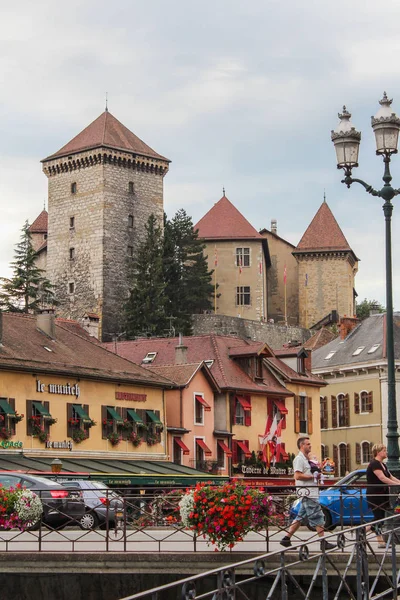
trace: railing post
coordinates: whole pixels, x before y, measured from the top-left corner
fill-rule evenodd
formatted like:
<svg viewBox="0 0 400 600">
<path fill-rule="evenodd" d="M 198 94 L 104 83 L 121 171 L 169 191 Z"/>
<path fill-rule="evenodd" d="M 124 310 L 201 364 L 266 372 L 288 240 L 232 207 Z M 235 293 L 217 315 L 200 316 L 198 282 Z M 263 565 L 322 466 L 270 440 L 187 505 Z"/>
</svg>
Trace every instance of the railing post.
<svg viewBox="0 0 400 600">
<path fill-rule="evenodd" d="M 281 594 L 281 600 L 288 600 L 288 596 L 287 581 L 285 565 L 285 553 L 281 551 L 280 560 L 280 572 Z"/>
</svg>

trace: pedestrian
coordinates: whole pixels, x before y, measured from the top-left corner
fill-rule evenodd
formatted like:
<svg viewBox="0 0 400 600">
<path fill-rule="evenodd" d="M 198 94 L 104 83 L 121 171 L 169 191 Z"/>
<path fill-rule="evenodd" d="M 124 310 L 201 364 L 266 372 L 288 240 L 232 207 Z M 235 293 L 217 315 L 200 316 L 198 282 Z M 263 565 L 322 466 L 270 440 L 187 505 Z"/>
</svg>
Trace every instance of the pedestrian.
<svg viewBox="0 0 400 600">
<path fill-rule="evenodd" d="M 400 485 L 400 480 L 394 477 L 389 471 L 383 461 L 387 459 L 387 449 L 384 444 L 378 443 L 373 446 L 372 451 L 372 458 L 367 468 L 366 474 L 367 480 L 367 502 L 373 513 L 374 517 L 374 521 L 379 521 L 376 524 L 372 524 L 370 528 L 375 532 L 377 539 L 379 548 L 385 548 L 386 546 L 382 533 L 382 521 L 385 517 L 385 512 L 390 509 L 390 503 L 389 486 L 394 485 Z"/>
<path fill-rule="evenodd" d="M 295 458 L 293 464 L 294 475 L 297 495 L 301 498 L 301 503 L 299 511 L 289 528 L 286 537 L 285 535 L 279 543 L 286 548 L 291 546 L 291 537 L 307 518 L 309 525 L 315 528 L 320 538 L 324 538 L 324 524 L 325 520 L 323 512 L 319 502 L 319 491 L 318 484 L 320 472 L 316 471 L 313 474 L 309 461 L 309 457 L 311 450 L 311 443 L 309 437 L 300 437 L 297 441 L 299 452 Z M 321 541 L 321 550 L 334 548 L 337 545 L 327 542 Z"/>
</svg>

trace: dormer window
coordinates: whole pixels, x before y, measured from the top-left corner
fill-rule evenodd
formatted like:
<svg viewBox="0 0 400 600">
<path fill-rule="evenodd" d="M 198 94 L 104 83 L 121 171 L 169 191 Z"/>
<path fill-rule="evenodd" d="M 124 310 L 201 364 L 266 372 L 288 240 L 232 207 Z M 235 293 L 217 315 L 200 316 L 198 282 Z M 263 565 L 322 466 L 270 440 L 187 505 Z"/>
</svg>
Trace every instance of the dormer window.
<svg viewBox="0 0 400 600">
<path fill-rule="evenodd" d="M 209 369 L 211 368 L 214 362 L 214 360 L 210 359 L 211 360 L 206 360 L 204 361 L 206 365 Z"/>
<path fill-rule="evenodd" d="M 328 360 L 333 357 L 336 352 L 336 350 L 332 351 L 331 350 L 325 358 L 325 360 Z"/>
<path fill-rule="evenodd" d="M 378 344 L 374 344 L 368 351 L 368 354 L 372 354 L 373 353 L 380 347 L 380 343 L 376 343 Z"/>
<path fill-rule="evenodd" d="M 157 352 L 148 352 L 142 361 L 142 364 L 148 364 L 153 362 L 157 354 Z"/>
</svg>

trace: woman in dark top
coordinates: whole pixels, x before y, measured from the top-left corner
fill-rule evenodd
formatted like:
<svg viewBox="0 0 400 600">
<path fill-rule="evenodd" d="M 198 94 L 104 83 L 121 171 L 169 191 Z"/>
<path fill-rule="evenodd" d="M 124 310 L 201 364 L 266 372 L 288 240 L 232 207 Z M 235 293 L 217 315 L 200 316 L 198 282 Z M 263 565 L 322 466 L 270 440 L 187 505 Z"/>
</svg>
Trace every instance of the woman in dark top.
<svg viewBox="0 0 400 600">
<path fill-rule="evenodd" d="M 372 453 L 373 457 L 368 466 L 366 471 L 367 481 L 367 502 L 373 513 L 375 522 L 385 518 L 385 511 L 390 509 L 389 485 L 400 485 L 400 481 L 391 474 L 383 461 L 387 458 L 387 449 L 385 445 L 381 444 L 375 444 L 372 449 Z M 381 524 L 379 523 L 373 527 L 377 535 L 378 547 L 385 547 L 385 543 L 381 533 Z"/>
</svg>

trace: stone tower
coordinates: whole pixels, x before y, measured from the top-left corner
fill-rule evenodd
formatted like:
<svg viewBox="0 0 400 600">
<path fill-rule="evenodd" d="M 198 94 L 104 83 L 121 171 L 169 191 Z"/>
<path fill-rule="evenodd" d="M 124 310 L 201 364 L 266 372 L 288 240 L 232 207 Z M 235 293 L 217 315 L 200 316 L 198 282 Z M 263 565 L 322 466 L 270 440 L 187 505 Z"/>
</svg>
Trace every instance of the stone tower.
<svg viewBox="0 0 400 600">
<path fill-rule="evenodd" d="M 310 328 L 329 314 L 332 310 L 336 310 L 339 316 L 352 316 L 356 313 L 355 298 L 355 276 L 358 270 L 358 259 L 350 247 L 328 205 L 324 200 L 293 253 L 298 262 L 299 286 L 299 324 L 303 327 Z"/>
<path fill-rule="evenodd" d="M 155 152 L 106 110 L 106 111 L 57 152 L 43 160 L 43 170 L 48 178 L 48 210 L 47 277 L 54 286 L 59 305 L 58 311 L 62 316 L 79 320 L 88 314 L 97 314 L 100 319 L 100 335 L 104 342 L 123 331 L 123 307 L 128 295 L 129 272 L 139 244 L 145 237 L 145 225 L 152 212 L 163 224 L 163 179 L 168 170 L 169 160 Z"/>
</svg>

